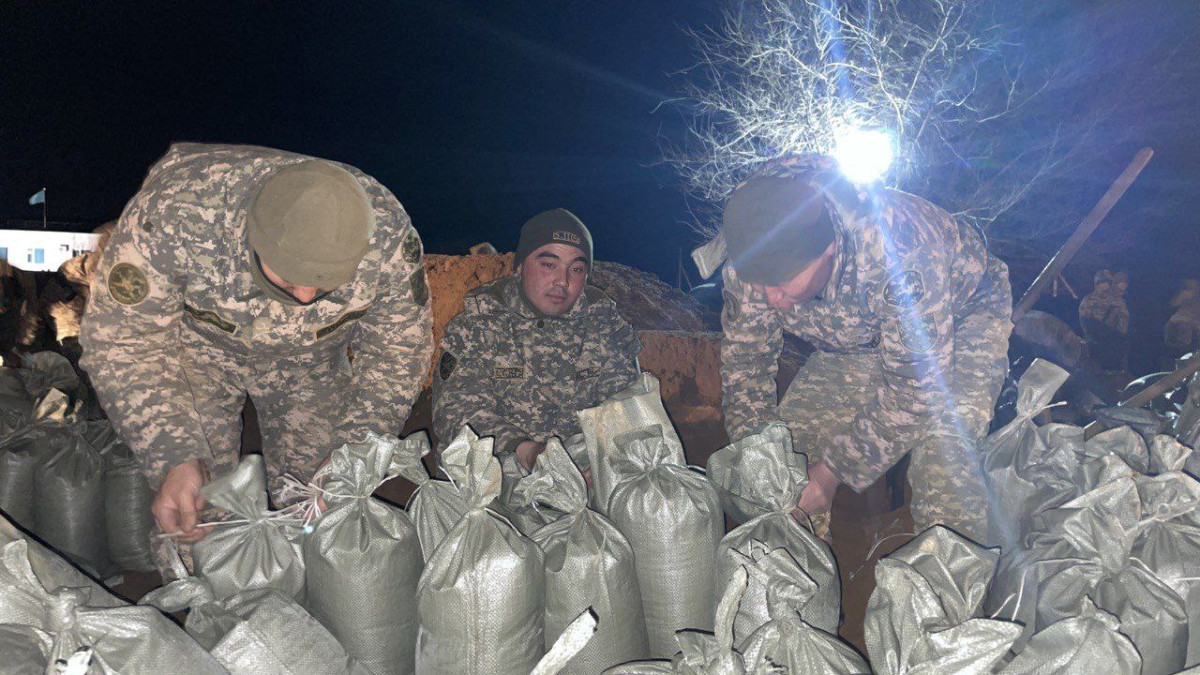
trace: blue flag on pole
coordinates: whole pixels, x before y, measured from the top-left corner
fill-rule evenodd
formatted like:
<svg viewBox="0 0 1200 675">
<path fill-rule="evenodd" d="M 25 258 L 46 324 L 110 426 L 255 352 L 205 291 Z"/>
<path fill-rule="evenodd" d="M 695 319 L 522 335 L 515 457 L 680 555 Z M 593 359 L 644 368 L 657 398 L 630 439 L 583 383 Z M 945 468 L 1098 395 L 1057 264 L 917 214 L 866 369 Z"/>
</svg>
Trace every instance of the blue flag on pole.
<svg viewBox="0 0 1200 675">
<path fill-rule="evenodd" d="M 46 190 L 47 189 L 43 188 L 29 198 L 29 204 L 31 205 L 44 204 L 46 195 Z"/>
</svg>

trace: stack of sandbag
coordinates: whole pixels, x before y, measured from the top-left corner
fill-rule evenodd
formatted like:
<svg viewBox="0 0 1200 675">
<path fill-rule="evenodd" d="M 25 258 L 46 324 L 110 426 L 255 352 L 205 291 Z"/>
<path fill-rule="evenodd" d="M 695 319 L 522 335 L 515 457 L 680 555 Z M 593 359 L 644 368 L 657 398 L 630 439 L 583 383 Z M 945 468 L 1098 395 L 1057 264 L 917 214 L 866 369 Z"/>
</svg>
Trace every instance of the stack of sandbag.
<svg viewBox="0 0 1200 675">
<path fill-rule="evenodd" d="M 27 561 L 43 588 L 53 588 L 66 587 L 86 589 L 89 595 L 89 605 L 95 607 L 117 607 L 127 604 L 112 594 L 100 583 L 87 575 L 20 529 L 14 522 L 0 515 L 0 546 L 17 541 L 24 541 L 27 546 Z"/>
<path fill-rule="evenodd" d="M 1163 675 L 1179 672 L 1186 664 L 1189 645 L 1188 611 L 1183 598 L 1160 574 L 1172 576 L 1182 591 L 1191 584 L 1177 567 L 1190 563 L 1182 559 L 1188 550 L 1164 551 L 1155 546 L 1161 541 L 1168 546 L 1189 542 L 1162 532 L 1156 519 L 1143 512 L 1142 492 L 1152 501 L 1156 495 L 1172 502 L 1178 486 L 1137 479 L 1128 467 L 1121 473 L 1113 472 L 1109 480 L 1093 490 L 1035 518 L 1034 532 L 1029 536 L 1028 549 L 1007 557 L 998 573 L 989 603 L 999 616 L 1025 623 L 1025 636 L 1048 629 L 1058 622 L 1082 616 L 1092 604 L 1111 615 L 1118 631 L 1131 640 L 1141 655 L 1140 673 Z M 1154 541 L 1149 551 L 1141 545 L 1143 533 L 1173 537 Z M 1137 548 L 1150 562 L 1133 556 Z M 1164 512 L 1160 517 L 1169 523 L 1171 515 Z M 1180 474 L 1180 481 L 1194 480 Z"/>
<path fill-rule="evenodd" d="M 532 533 L 531 537 L 544 551 L 546 572 L 545 603 L 545 642 L 549 648 L 582 612 L 590 608 L 598 618 L 599 628 L 591 642 L 561 668 L 564 673 L 583 675 L 600 672 L 609 667 L 650 656 L 647 632 L 632 546 L 608 519 L 587 508 L 588 493 L 583 476 L 558 439 L 553 438 L 538 458 L 533 472 L 516 486 L 515 495 L 529 505 L 540 503 L 566 515 Z"/>
<path fill-rule="evenodd" d="M 369 433 L 365 443 L 347 445 L 334 451 L 324 472 L 328 475 L 322 490 L 328 509 L 304 538 L 302 546 L 305 570 L 305 607 L 343 644 L 349 653 L 376 675 L 408 675 L 414 672 L 417 633 L 416 592 L 424 563 L 415 527 L 406 512 L 371 496 L 377 487 L 397 474 L 393 460 L 400 442 Z"/>
<path fill-rule="evenodd" d="M 771 424 L 761 433 L 748 436 L 714 453 L 708 461 L 708 479 L 716 488 L 726 512 L 744 520 L 743 524 L 725 535 L 718 548 L 719 575 L 724 580 L 747 563 L 747 556 L 756 557 L 775 550 L 782 550 L 816 586 L 804 606 L 795 608 L 805 622 L 823 631 L 836 632 L 840 619 L 840 579 L 833 554 L 828 545 L 799 523 L 791 514 L 807 482 L 807 463 L 804 455 L 793 451 L 790 433 L 783 424 Z M 753 576 L 739 610 L 734 632 L 740 642 L 769 620 L 769 606 L 766 587 Z"/>
<path fill-rule="evenodd" d="M 431 477 L 421 459 L 431 452 L 428 437 L 424 432 L 419 432 L 402 439 L 393 456 L 393 463 L 398 474 L 416 485 L 416 489 L 408 500 L 407 510 L 415 526 L 424 562 L 429 561 L 437 547 L 449 532 L 460 522 L 469 509 L 458 487 L 447 480 L 438 480 Z"/>
<path fill-rule="evenodd" d="M 607 516 L 610 497 L 621 478 L 615 471 L 611 458 L 622 455 L 623 451 L 617 444 L 617 439 L 625 434 L 649 427 L 658 426 L 664 429 L 664 442 L 671 455 L 682 459 L 684 455 L 682 444 L 674 430 L 661 399 L 659 382 L 651 373 L 643 373 L 629 387 L 615 394 L 598 406 L 577 412 L 581 426 L 587 458 L 593 481 L 593 491 L 590 504 L 592 509 Z M 568 450 L 573 445 L 568 441 Z"/>
<path fill-rule="evenodd" d="M 651 656 L 668 657 L 675 652 L 675 632 L 686 629 L 711 630 L 717 590 L 720 586 L 716 551 L 724 531 L 724 517 L 714 488 L 701 473 L 687 466 L 672 428 L 654 425 L 621 434 L 611 444 L 618 450 L 606 458 L 611 478 L 616 479 L 608 502 L 607 515 L 632 545 L 649 638 Z"/>
<path fill-rule="evenodd" d="M 103 573 L 112 571 L 108 558 L 106 513 L 105 462 L 101 455 L 85 437 L 82 423 L 45 425 L 39 428 L 40 435 L 36 443 L 43 445 L 44 452 L 34 472 L 33 488 L 34 500 L 32 530 L 47 543 L 77 562 Z"/>
<path fill-rule="evenodd" d="M 82 422 L 84 436 L 102 458 L 104 469 L 104 508 L 108 555 L 116 570 L 149 572 L 156 569 L 151 542 L 151 534 L 155 524 L 151 509 L 153 494 L 140 463 L 129 447 L 119 439 L 111 423 L 106 420 Z"/>
<path fill-rule="evenodd" d="M 32 569 L 28 541 L 19 539 L 0 546 L 0 628 L 1 654 L 5 665 L 25 665 L 12 661 L 19 655 L 31 659 L 28 664 L 42 672 L 55 672 L 55 663 L 66 661 L 82 649 L 85 657 L 93 662 L 87 673 L 227 673 L 225 669 L 195 641 L 158 611 L 149 607 L 112 606 L 105 602 L 93 604 L 89 587 L 59 586 L 49 592 Z M 5 642 L 15 643 L 11 652 Z"/>
<path fill-rule="evenodd" d="M 467 508 L 464 516 L 435 547 L 420 578 L 417 594 L 419 625 L 416 666 L 418 673 L 526 674 L 535 668 L 544 652 L 543 625 L 545 580 L 543 554 L 537 545 L 488 508 L 501 491 L 501 468 L 492 453 L 492 438 L 480 439 L 466 426 L 441 454 L 443 469 L 458 490 Z"/>
<path fill-rule="evenodd" d="M 263 458 L 259 455 L 244 456 L 234 471 L 205 485 L 201 492 L 208 503 L 228 512 L 232 518 L 213 527 L 206 537 L 191 547 L 196 574 L 206 578 L 216 598 L 224 598 L 249 589 L 272 588 L 293 599 L 302 599 L 305 580 L 303 558 L 300 548 L 303 526 L 300 518 L 286 512 L 273 512 L 269 508 Z"/>
<path fill-rule="evenodd" d="M 941 526 L 934 526 L 879 562 L 876 568 L 876 587 L 869 599 L 864 624 L 867 649 L 873 669 L 882 675 L 922 672 L 933 673 L 990 673 L 1004 658 L 1021 633 L 1021 625 L 988 618 L 983 613 L 984 600 L 997 562 L 998 552 L 981 547 Z"/>
</svg>

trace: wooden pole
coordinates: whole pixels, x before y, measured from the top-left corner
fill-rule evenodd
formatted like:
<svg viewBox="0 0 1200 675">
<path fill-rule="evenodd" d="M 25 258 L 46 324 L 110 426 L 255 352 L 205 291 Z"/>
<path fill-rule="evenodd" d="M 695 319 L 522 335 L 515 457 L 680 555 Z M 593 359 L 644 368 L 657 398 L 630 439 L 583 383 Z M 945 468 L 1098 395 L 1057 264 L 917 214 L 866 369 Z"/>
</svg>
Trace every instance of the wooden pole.
<svg viewBox="0 0 1200 675">
<path fill-rule="evenodd" d="M 1172 390 L 1190 376 L 1200 371 L 1200 353 L 1197 353 L 1182 364 L 1179 368 L 1128 399 L 1119 403 L 1118 407 L 1136 408 L 1141 407 L 1149 403 L 1158 396 Z M 1103 425 L 1099 421 L 1095 421 L 1085 427 L 1085 439 L 1089 438 L 1104 430 Z"/>
<path fill-rule="evenodd" d="M 1147 147 L 1140 150 L 1070 237 L 1041 272 L 1014 308 L 1012 319 L 1015 325 L 1031 309 L 1046 289 L 1059 275 L 1131 185 L 1153 156 L 1153 150 Z"/>
</svg>

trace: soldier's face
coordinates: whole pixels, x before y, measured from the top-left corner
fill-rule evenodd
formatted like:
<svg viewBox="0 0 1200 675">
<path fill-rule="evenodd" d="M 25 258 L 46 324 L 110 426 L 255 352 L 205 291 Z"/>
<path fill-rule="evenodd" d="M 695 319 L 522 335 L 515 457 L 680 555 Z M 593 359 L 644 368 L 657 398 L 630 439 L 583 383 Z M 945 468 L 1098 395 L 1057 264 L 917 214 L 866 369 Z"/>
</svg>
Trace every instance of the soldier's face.
<svg viewBox="0 0 1200 675">
<path fill-rule="evenodd" d="M 757 286 L 758 290 L 765 294 L 768 304 L 775 309 L 790 310 L 796 305 L 805 303 L 817 296 L 828 284 L 832 274 L 835 245 L 831 244 L 819 258 L 805 268 L 791 280 L 780 286 Z"/>
<path fill-rule="evenodd" d="M 571 309 L 584 289 L 588 274 L 586 258 L 579 249 L 563 244 L 551 243 L 534 250 L 523 262 L 519 270 L 523 292 L 528 300 L 540 311 L 549 316 L 558 316 Z"/>
<path fill-rule="evenodd" d="M 260 260 L 261 268 L 265 277 L 273 284 L 290 295 L 303 305 L 311 302 L 316 298 L 321 295 L 329 293 L 336 289 L 325 289 L 314 287 L 299 286 L 286 281 L 281 278 L 267 266 L 268 265 Z"/>
</svg>

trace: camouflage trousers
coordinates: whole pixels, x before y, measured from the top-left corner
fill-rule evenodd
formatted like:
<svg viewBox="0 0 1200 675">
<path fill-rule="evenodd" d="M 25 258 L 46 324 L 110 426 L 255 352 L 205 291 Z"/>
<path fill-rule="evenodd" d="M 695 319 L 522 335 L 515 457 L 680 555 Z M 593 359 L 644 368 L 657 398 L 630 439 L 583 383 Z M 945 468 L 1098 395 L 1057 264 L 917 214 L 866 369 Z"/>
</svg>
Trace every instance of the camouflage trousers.
<svg viewBox="0 0 1200 675">
<path fill-rule="evenodd" d="M 262 438 L 262 452 L 271 497 L 277 507 L 285 505 L 281 497 L 284 476 L 290 475 L 306 483 L 333 449 L 334 431 L 349 384 L 349 372 L 327 363 L 281 360 L 267 363 L 247 365 L 232 354 L 210 347 L 190 347 L 183 355 L 184 369 L 211 455 L 206 462 L 211 478 L 223 476 L 237 466 L 242 449 L 242 412 L 248 396 L 252 401 L 257 415 Z M 202 523 L 222 519 L 227 515 L 209 506 L 201 516 Z M 155 550 L 160 569 L 166 569 L 166 551 Z M 190 547 L 181 546 L 181 551 L 190 568 Z"/>
<path fill-rule="evenodd" d="M 972 316 L 956 328 L 954 369 L 948 398 L 954 405 L 930 423 L 930 432 L 913 447 L 895 449 L 887 466 L 863 468 L 879 476 L 909 452 L 913 453 L 908 478 L 912 491 L 911 513 L 918 532 L 934 524 L 943 524 L 979 542 L 986 542 L 988 505 L 976 445 L 985 435 L 1007 371 L 1007 345 L 1012 323 L 998 317 Z M 881 361 L 875 349 L 841 353 L 814 352 L 794 379 L 778 406 L 779 418 L 790 428 L 796 450 L 809 454 L 810 462 L 819 461 L 833 436 L 846 433 L 864 407 L 874 404 L 883 375 Z M 812 518 L 815 533 L 829 541 L 830 515 L 827 511 Z"/>
</svg>

